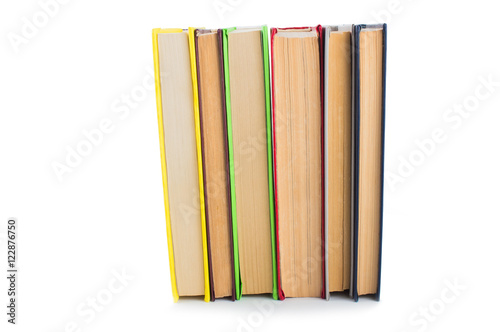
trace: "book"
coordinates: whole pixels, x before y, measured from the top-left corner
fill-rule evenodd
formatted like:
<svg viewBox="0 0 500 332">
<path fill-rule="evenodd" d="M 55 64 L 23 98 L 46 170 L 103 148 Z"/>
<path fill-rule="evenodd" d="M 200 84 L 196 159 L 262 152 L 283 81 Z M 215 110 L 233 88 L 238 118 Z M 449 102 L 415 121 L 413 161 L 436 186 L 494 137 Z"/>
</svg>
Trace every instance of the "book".
<svg viewBox="0 0 500 332">
<path fill-rule="evenodd" d="M 387 27 L 385 23 L 375 25 L 356 25 L 354 29 L 354 46 L 355 50 L 354 63 L 355 91 L 355 123 L 356 133 L 355 137 L 354 200 L 353 247 L 353 265 L 351 294 L 357 302 L 359 296 L 371 294 L 379 301 L 380 298 L 381 256 L 382 243 L 383 201 L 384 136 L 385 126 L 385 101 L 386 45 Z"/>
<path fill-rule="evenodd" d="M 323 155 L 322 54 L 322 27 L 271 29 L 271 50 L 273 78 L 272 82 L 273 104 L 274 166 L 278 267 L 278 281 L 280 298 L 291 297 L 325 297 L 324 233 L 323 194 Z"/>
<path fill-rule="evenodd" d="M 236 296 L 234 282 L 234 252 L 231 205 L 231 199 L 229 185 L 229 164 L 227 142 L 227 125 L 225 104 L 222 50 L 222 39 L 218 30 L 195 29 L 195 41 L 200 118 L 201 140 L 205 202 L 208 258 L 211 296 L 211 300 L 230 296 L 234 300 Z"/>
<path fill-rule="evenodd" d="M 162 171 L 165 203 L 167 234 L 172 291 L 175 303 L 182 296 L 203 296 L 206 302 L 210 300 L 210 294 L 206 238 L 203 185 L 203 177 L 201 163 L 201 149 L 194 49 L 193 28 L 188 31 L 180 29 L 153 29 L 153 49 L 155 69 L 156 94 L 158 115 Z"/>
<path fill-rule="evenodd" d="M 383 215 L 383 193 L 387 24 L 361 24 L 282 28 L 271 28 L 269 48 L 267 26 L 219 29 L 153 29 L 153 42 L 157 107 L 168 248 L 172 291 L 175 303 L 181 297 L 202 297 L 207 302 L 222 298 L 238 300 L 244 295 L 271 294 L 274 299 L 283 300 L 287 297 L 315 297 L 329 300 L 331 293 L 348 293 L 356 302 L 362 295 L 380 300 Z"/>
<path fill-rule="evenodd" d="M 327 300 L 330 292 L 342 292 L 350 289 L 351 265 L 351 225 L 353 221 L 352 216 L 352 184 L 353 152 L 352 143 L 354 135 L 353 124 L 353 89 L 352 68 L 353 64 L 352 37 L 353 25 L 324 26 L 325 51 L 324 62 L 324 102 L 325 108 L 324 117 L 325 207 L 325 252 Z"/>
<path fill-rule="evenodd" d="M 223 30 L 223 41 L 228 142 L 230 173 L 230 181 L 233 224 L 235 248 L 235 266 L 240 275 L 236 274 L 236 298 L 239 299 L 241 295 L 271 293 L 277 298 L 277 273 L 275 262 L 273 195 L 272 174 L 270 130 L 270 110 L 269 75 L 267 48 L 267 27 L 233 28 Z"/>
</svg>

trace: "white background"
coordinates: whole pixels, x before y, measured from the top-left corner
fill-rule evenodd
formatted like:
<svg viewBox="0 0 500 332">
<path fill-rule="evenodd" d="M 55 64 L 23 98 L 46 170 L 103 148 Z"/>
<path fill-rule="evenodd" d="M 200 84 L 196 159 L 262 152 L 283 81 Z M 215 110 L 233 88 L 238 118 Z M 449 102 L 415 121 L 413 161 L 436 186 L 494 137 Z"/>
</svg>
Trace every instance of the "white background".
<svg viewBox="0 0 500 332">
<path fill-rule="evenodd" d="M 493 1 L 476 0 L 464 6 L 465 1 L 395 0 L 357 1 L 268 1 L 258 0 L 152 1 L 122 1 L 70 0 L 44 23 L 40 3 L 35 0 L 1 2 L 0 9 L 0 92 L 0 231 L 2 271 L 6 262 L 5 224 L 9 217 L 19 218 L 19 269 L 18 326 L 6 324 L 7 283 L 3 276 L 0 283 L 0 331 L 72 331 L 72 322 L 82 331 L 176 331 L 191 330 L 230 331 L 325 330 L 437 331 L 498 329 L 498 312 L 499 194 L 500 86 L 492 87 L 490 94 L 480 79 L 500 82 L 498 10 Z M 289 299 L 280 303 L 264 297 L 247 297 L 238 302 L 187 300 L 173 304 L 170 284 L 155 98 L 150 88 L 141 101 L 127 108 L 120 98 L 151 84 L 152 54 L 151 30 L 156 27 L 222 27 L 266 24 L 279 27 L 324 24 L 388 22 L 386 169 L 385 200 L 382 290 L 381 302 L 361 298 L 358 304 L 337 295 L 328 302 L 318 299 Z M 112 130 L 59 181 L 52 165 L 66 163 L 67 149 L 75 149 L 86 140 L 83 132 L 96 129 L 104 118 L 112 121 Z M 78 315 L 78 308 L 88 310 L 87 299 L 100 296 L 109 302 L 93 314 Z M 134 277 L 107 299 L 109 284 L 118 288 L 114 274 L 123 272 Z M 25 19 L 33 23 L 33 15 L 39 19 L 38 33 L 21 37 Z M 448 110 L 465 103 L 475 109 L 461 116 Z M 437 129 L 446 139 L 431 144 L 427 143 Z M 9 39 L 22 37 L 24 43 L 15 48 Z M 415 141 L 427 141 L 425 156 Z M 219 15 L 216 4 L 229 6 Z"/>
</svg>

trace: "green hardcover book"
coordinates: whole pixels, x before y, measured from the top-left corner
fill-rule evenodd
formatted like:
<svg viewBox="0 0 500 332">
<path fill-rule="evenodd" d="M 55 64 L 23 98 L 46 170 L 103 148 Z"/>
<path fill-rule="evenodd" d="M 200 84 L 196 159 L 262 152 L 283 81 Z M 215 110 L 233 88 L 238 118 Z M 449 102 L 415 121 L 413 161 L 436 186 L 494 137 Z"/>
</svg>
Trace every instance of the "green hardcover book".
<svg viewBox="0 0 500 332">
<path fill-rule="evenodd" d="M 236 299 L 240 299 L 241 295 L 272 293 L 274 299 L 278 299 L 277 284 L 277 270 L 275 228 L 274 193 L 272 150 L 271 112 L 268 35 L 267 26 L 253 28 L 231 28 L 223 30 L 223 51 L 226 108 L 231 201 L 233 232 Z"/>
</svg>

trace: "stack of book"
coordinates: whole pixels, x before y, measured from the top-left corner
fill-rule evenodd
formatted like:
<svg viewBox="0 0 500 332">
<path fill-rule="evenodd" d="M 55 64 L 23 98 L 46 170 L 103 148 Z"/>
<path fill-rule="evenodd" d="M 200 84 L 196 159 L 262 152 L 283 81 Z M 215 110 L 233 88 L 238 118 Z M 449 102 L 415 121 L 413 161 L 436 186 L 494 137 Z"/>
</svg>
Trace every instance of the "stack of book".
<svg viewBox="0 0 500 332">
<path fill-rule="evenodd" d="M 171 279 L 174 301 L 184 296 L 204 296 L 205 302 L 226 297 L 235 300 L 250 294 L 271 294 L 275 300 L 290 297 L 316 297 L 328 299 L 331 292 L 346 292 L 357 301 L 358 296 L 371 294 L 378 300 L 380 295 L 385 104 L 386 24 L 374 25 L 347 25 L 283 28 L 252 27 L 220 29 L 153 29 L 153 40 L 157 103 Z"/>
</svg>

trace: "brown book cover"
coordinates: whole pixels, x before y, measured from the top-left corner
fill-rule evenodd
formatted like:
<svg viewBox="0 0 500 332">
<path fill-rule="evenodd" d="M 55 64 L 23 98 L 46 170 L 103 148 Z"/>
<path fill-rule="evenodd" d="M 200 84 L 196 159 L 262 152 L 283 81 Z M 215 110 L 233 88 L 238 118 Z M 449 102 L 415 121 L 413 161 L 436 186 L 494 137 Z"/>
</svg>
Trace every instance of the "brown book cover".
<svg viewBox="0 0 500 332">
<path fill-rule="evenodd" d="M 195 34 L 196 62 L 197 68 L 200 118 L 204 183 L 206 189 L 204 193 L 205 197 L 207 242 L 209 269 L 210 295 L 211 301 L 228 295 L 217 296 L 215 290 L 216 287 L 215 274 L 220 271 L 214 271 L 214 260 L 221 259 L 220 255 L 215 256 L 213 248 L 219 245 L 225 245 L 222 243 L 214 242 L 213 238 L 216 236 L 222 236 L 227 242 L 228 248 L 230 255 L 228 264 L 231 281 L 231 291 L 229 295 L 233 301 L 235 300 L 234 261 L 234 255 L 231 203 L 231 197 L 229 187 L 229 166 L 227 142 L 227 124 L 224 96 L 224 74 L 222 52 L 221 30 L 196 29 Z M 199 37 L 208 34 L 213 34 L 217 44 L 217 63 L 213 64 L 217 70 L 217 73 L 211 72 L 218 77 L 211 77 L 219 81 L 218 85 L 203 84 L 203 76 Z M 214 169 L 209 169 L 210 159 L 215 158 L 214 154 L 210 153 L 207 148 L 213 141 L 208 140 L 218 133 L 220 134 L 218 146 L 212 147 L 211 152 L 215 148 L 221 149 L 223 156 L 223 164 L 218 166 L 216 176 L 221 176 L 216 181 L 215 185 L 216 187 L 215 192 L 224 191 L 225 201 L 223 204 L 224 211 L 219 214 L 210 207 L 215 199 L 221 200 L 223 197 L 210 194 L 214 183 L 209 180 L 214 178 Z M 204 99 L 205 95 L 203 89 L 208 86 L 213 89 L 210 93 L 210 99 L 214 96 L 219 99 L 220 105 L 218 112 L 207 113 L 203 106 L 205 101 Z M 224 234 L 219 234 L 214 228 L 216 222 L 221 222 L 217 219 L 226 219 L 224 225 L 228 230 Z M 215 117 L 220 121 L 217 132 L 210 131 L 207 119 Z"/>
</svg>

